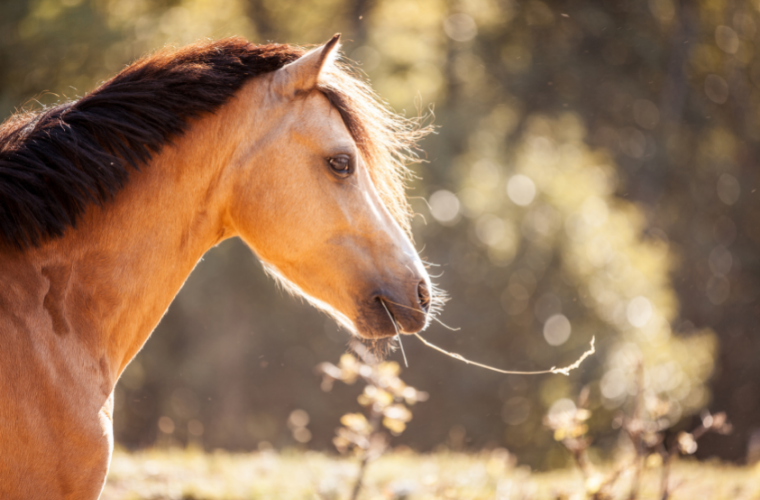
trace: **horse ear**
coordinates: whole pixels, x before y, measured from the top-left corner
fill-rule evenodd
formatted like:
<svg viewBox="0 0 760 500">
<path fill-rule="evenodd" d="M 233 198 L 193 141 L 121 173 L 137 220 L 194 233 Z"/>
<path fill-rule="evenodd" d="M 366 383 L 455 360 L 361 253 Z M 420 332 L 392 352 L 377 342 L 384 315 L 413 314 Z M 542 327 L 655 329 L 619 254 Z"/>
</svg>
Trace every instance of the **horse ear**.
<svg viewBox="0 0 760 500">
<path fill-rule="evenodd" d="M 300 93 L 309 91 L 315 88 L 318 82 L 320 73 L 325 66 L 330 63 L 337 53 L 341 34 L 337 33 L 325 44 L 307 53 L 293 62 L 281 67 L 275 76 L 276 87 L 283 96 L 292 97 Z"/>
</svg>

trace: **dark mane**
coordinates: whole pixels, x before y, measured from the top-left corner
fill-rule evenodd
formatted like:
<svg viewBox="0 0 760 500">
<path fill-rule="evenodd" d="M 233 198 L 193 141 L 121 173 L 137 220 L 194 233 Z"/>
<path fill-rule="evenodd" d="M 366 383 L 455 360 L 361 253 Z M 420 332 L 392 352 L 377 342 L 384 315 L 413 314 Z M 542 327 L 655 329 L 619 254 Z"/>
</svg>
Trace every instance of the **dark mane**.
<svg viewBox="0 0 760 500">
<path fill-rule="evenodd" d="M 139 169 L 168 142 L 185 131 L 189 119 L 214 111 L 223 104 L 250 78 L 279 68 L 303 55 L 303 50 L 294 46 L 276 44 L 256 46 L 239 37 L 212 42 L 199 43 L 177 50 L 165 50 L 136 62 L 83 98 L 34 113 L 19 113 L 0 125 L 0 243 L 22 249 L 37 245 L 49 238 L 61 236 L 69 227 L 73 227 L 89 204 L 102 204 L 110 199 L 126 184 L 131 168 Z"/>
</svg>

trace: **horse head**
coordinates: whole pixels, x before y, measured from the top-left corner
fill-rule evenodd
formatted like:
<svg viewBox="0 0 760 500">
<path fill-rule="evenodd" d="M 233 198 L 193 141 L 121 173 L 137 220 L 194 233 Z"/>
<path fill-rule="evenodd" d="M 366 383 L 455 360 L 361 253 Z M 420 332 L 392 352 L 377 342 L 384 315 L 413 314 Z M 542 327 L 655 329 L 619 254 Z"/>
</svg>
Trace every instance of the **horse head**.
<svg viewBox="0 0 760 500">
<path fill-rule="evenodd" d="M 230 224 L 263 261 L 271 273 L 361 337 L 376 339 L 394 336 L 398 331 L 409 334 L 422 330 L 428 322 L 431 299 L 431 281 L 404 227 L 406 201 L 390 193 L 388 186 L 401 183 L 396 170 L 400 168 L 379 143 L 392 124 L 389 113 L 368 95 L 361 83 L 335 67 L 334 56 L 339 43 L 337 34 L 331 41 L 275 71 L 258 78 L 240 92 L 236 106 L 243 106 L 250 117 L 250 124 L 228 168 L 233 195 L 229 212 Z"/>
</svg>

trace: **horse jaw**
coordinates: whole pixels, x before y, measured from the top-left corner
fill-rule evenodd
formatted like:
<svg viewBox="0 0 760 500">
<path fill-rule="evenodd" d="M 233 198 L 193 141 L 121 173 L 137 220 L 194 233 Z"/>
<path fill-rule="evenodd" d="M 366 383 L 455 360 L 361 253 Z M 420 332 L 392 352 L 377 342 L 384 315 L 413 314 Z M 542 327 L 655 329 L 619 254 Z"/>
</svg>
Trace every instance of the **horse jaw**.
<svg viewBox="0 0 760 500">
<path fill-rule="evenodd" d="M 295 297 L 300 297 L 319 310 L 324 312 L 331 317 L 341 326 L 345 328 L 354 335 L 361 336 L 357 330 L 353 322 L 349 318 L 334 307 L 329 304 L 306 293 L 297 285 L 289 280 L 278 271 L 277 268 L 263 261 L 261 261 L 265 273 L 274 279 L 275 282 L 286 292 Z"/>
</svg>

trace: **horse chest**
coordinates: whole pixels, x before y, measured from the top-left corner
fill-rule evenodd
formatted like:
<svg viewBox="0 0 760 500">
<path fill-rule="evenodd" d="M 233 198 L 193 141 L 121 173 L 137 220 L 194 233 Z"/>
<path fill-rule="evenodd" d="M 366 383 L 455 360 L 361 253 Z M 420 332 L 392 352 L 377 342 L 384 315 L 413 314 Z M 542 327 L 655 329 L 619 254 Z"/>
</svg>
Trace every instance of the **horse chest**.
<svg viewBox="0 0 760 500">
<path fill-rule="evenodd" d="M 112 440 L 110 418 L 103 418 L 103 409 L 108 407 L 110 392 L 110 372 L 106 363 L 91 356 L 76 334 L 68 311 L 66 298 L 70 272 L 66 267 L 46 268 L 36 277 L 21 265 L 9 270 L 6 264 L 0 274 L 0 335 L 2 342 L 0 353 L 0 434 L 0 498 L 96 498 L 109 461 Z"/>
</svg>

